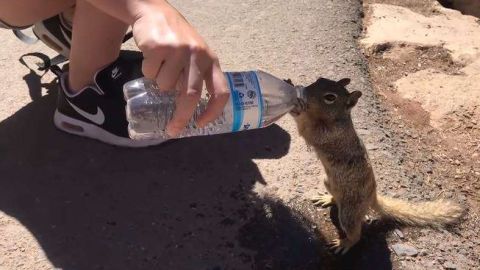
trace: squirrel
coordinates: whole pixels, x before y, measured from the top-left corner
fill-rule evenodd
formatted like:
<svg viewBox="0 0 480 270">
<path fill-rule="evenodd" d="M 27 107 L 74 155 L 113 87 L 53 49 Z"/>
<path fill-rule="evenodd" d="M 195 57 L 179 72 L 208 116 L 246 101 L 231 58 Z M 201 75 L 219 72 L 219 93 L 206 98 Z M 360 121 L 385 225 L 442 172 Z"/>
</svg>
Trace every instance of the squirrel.
<svg viewBox="0 0 480 270">
<path fill-rule="evenodd" d="M 351 111 L 363 94 L 359 91 L 350 92 L 345 88 L 351 81 L 347 78 L 336 81 L 321 78 L 314 83 L 304 88 L 303 99 L 299 99 L 299 103 L 291 113 L 295 120 L 299 133 L 305 140 L 308 145 L 314 149 L 325 170 L 327 177 L 324 183 L 329 195 L 322 195 L 314 200 L 315 205 L 325 207 L 336 205 L 341 228 L 345 233 L 346 237 L 333 240 L 330 245 L 335 254 L 344 254 L 360 240 L 362 223 L 368 210 L 372 209 L 382 217 L 387 218 L 404 225 L 439 228 L 457 222 L 463 215 L 465 211 L 461 206 L 453 202 L 445 200 L 439 200 L 428 202 L 411 203 L 403 200 L 385 197 L 376 193 L 376 184 L 374 172 L 368 156 L 367 151 L 355 130 L 351 116 Z M 285 81 L 293 86 L 290 79 Z"/>
</svg>

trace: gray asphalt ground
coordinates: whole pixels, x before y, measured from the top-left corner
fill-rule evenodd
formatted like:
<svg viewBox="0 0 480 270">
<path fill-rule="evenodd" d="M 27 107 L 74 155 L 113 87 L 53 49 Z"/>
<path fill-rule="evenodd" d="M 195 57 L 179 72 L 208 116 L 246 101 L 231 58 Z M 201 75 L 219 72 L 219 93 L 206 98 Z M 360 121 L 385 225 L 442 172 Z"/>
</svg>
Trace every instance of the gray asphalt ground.
<svg viewBox="0 0 480 270">
<path fill-rule="evenodd" d="M 1 236 L 0 269 L 48 269 L 50 265 L 63 269 L 323 269 L 338 268 L 346 262 L 329 255 L 324 246 L 326 237 L 312 224 L 319 212 L 304 202 L 308 195 L 323 190 L 323 173 L 320 165 L 298 136 L 292 119 L 287 116 L 270 128 L 238 134 L 187 139 L 141 150 L 123 149 L 65 134 L 54 128 L 52 120 L 57 89 L 54 77 L 48 74 L 41 79 L 18 62 L 19 56 L 34 51 L 53 55 L 51 51 L 41 45 L 27 46 L 19 42 L 8 31 L 0 30 L 0 153 L 0 213 L 4 220 L 15 219 L 32 235 L 47 258 L 34 263 L 7 248 L 9 242 L 17 242 L 28 236 L 22 233 L 6 233 Z M 207 40 L 219 56 L 224 70 L 262 69 L 282 78 L 291 78 L 296 84 L 309 84 L 321 76 L 333 79 L 352 78 L 351 89 L 365 92 L 360 107 L 355 110 L 356 122 L 367 143 L 378 140 L 379 127 L 372 127 L 377 108 L 366 78 L 365 64 L 355 42 L 361 31 L 361 2 L 356 0 L 279 1 L 241 0 L 197 0 L 193 1 L 172 1 Z M 390 253 L 382 236 L 368 253 L 371 244 L 365 245 L 365 254 L 349 256 L 349 264 L 360 268 L 367 265 L 391 268 Z M 135 48 L 130 42 L 125 48 Z"/>
</svg>

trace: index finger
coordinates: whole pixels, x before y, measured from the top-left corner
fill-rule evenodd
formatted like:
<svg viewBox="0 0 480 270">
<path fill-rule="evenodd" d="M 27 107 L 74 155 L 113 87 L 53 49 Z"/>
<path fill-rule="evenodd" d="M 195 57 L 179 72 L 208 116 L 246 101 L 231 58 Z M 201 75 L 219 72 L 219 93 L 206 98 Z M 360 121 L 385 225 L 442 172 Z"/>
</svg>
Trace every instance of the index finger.
<svg viewBox="0 0 480 270">
<path fill-rule="evenodd" d="M 230 92 L 227 86 L 227 82 L 224 74 L 221 69 L 219 62 L 217 60 L 213 62 L 212 66 L 205 75 L 205 79 L 207 90 L 210 93 L 210 97 L 205 111 L 201 115 L 197 121 L 197 126 L 202 127 L 206 125 L 210 122 L 218 118 L 223 112 L 225 106 L 228 101 L 230 96 Z"/>
<path fill-rule="evenodd" d="M 203 77 L 196 65 L 190 65 L 190 68 L 185 69 L 179 81 L 178 87 L 179 94 L 176 99 L 176 106 L 174 114 L 167 126 L 167 134 L 173 137 L 177 137 L 183 130 L 191 120 L 197 106 L 199 99 L 200 99 L 203 86 Z"/>
</svg>

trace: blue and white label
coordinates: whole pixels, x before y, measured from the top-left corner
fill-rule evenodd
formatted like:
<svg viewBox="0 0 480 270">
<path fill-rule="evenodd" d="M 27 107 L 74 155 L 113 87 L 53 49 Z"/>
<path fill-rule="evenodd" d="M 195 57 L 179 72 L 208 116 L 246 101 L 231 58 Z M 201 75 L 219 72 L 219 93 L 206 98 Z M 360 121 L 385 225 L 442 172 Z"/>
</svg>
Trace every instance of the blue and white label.
<svg viewBox="0 0 480 270">
<path fill-rule="evenodd" d="M 231 92 L 231 97 L 233 108 L 233 117 L 232 132 L 247 130 L 261 127 L 263 111 L 263 99 L 257 75 L 253 70 L 248 72 L 230 72 L 226 73 Z"/>
</svg>

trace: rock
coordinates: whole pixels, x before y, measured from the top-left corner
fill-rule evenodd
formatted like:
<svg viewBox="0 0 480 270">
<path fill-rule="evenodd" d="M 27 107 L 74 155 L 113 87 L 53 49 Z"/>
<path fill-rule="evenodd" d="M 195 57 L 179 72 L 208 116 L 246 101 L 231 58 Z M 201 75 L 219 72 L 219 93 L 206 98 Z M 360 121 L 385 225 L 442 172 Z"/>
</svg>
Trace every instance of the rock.
<svg viewBox="0 0 480 270">
<path fill-rule="evenodd" d="M 400 256 L 411 256 L 413 257 L 417 255 L 418 254 L 418 250 L 414 247 L 406 244 L 395 244 L 391 246 L 393 247 L 392 248 L 397 255 Z"/>
<path fill-rule="evenodd" d="M 394 232 L 400 239 L 403 239 L 404 237 L 404 235 L 402 231 L 398 229 L 395 229 Z"/>
<path fill-rule="evenodd" d="M 374 143 L 367 143 L 366 145 L 366 149 L 368 150 L 375 151 L 373 150 L 378 150 L 380 148 L 379 145 L 378 145 Z"/>
<path fill-rule="evenodd" d="M 448 261 L 443 264 L 443 265 L 445 269 L 453 270 L 458 268 L 457 267 L 454 263 L 453 263 L 449 261 Z"/>
<path fill-rule="evenodd" d="M 361 42 L 366 48 L 371 48 L 378 44 L 417 44 L 422 47 L 441 47 L 446 49 L 452 57 L 454 62 L 471 63 L 478 61 L 478 48 L 480 44 L 478 37 L 480 30 L 478 19 L 455 12 L 451 12 L 447 9 L 434 9 L 440 16 L 425 16 L 405 7 L 380 4 L 371 4 L 371 19 L 370 24 Z M 466 75 L 457 76 L 435 71 L 434 69 L 429 68 L 429 64 L 416 62 L 417 72 L 411 73 L 394 83 L 400 97 L 419 102 L 422 109 L 429 113 L 430 123 L 433 127 L 440 128 L 450 114 L 456 111 L 461 115 L 469 112 L 473 112 L 479 97 L 476 86 L 479 76 L 478 70 L 480 66 L 471 64 L 459 71 Z M 407 49 L 403 48 L 399 49 L 392 45 L 390 51 L 401 61 L 400 55 L 408 53 Z M 462 1 L 479 2 L 478 0 L 442 0 L 446 2 L 458 2 Z M 460 29 L 453 36 L 450 29 Z M 404 65 L 404 62 L 397 61 L 399 65 Z M 408 74 L 401 72 L 402 76 Z M 466 118 L 473 117 L 468 114 Z M 463 111 L 460 105 L 464 106 Z M 423 91 L 418 91 L 421 87 Z"/>
</svg>

